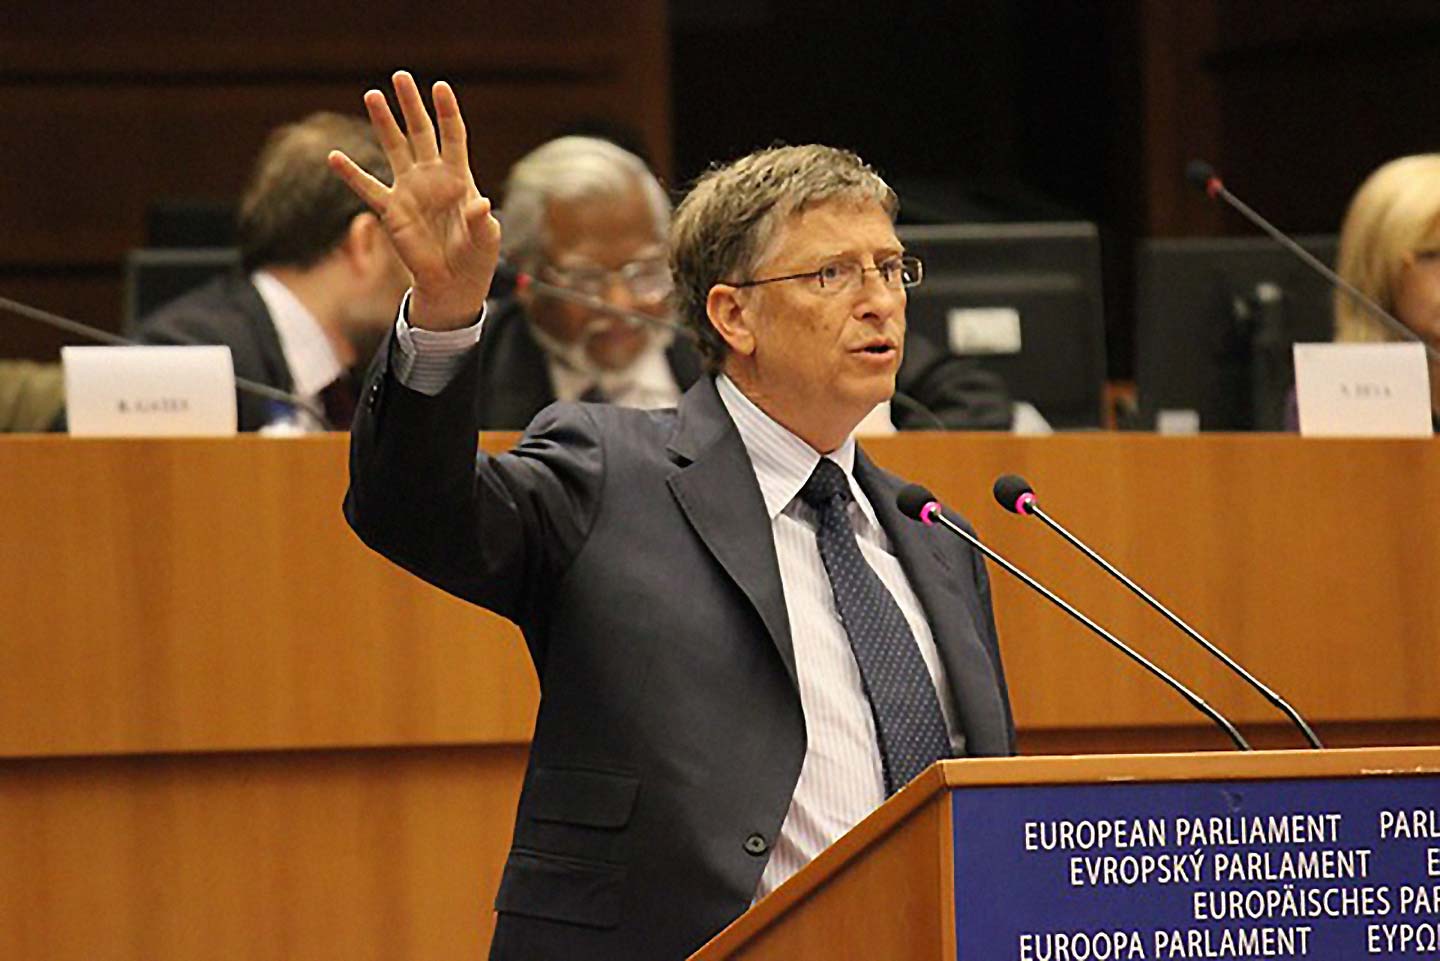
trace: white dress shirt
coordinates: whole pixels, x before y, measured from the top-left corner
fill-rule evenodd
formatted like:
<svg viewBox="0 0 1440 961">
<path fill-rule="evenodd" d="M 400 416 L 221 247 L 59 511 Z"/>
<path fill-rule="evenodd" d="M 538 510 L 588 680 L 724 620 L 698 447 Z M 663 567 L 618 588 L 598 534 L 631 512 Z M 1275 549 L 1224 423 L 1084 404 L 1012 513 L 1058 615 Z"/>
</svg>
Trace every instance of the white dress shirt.
<svg viewBox="0 0 1440 961">
<path fill-rule="evenodd" d="M 554 396 L 557 400 L 576 401 L 593 388 L 600 390 L 608 401 L 620 406 L 642 409 L 655 409 L 675 406 L 681 394 L 666 354 L 673 336 L 652 331 L 646 346 L 629 365 L 620 370 L 601 369 L 590 360 L 582 343 L 563 344 L 531 324 L 529 332 L 541 347 Z"/>
<path fill-rule="evenodd" d="M 273 274 L 262 270 L 251 273 L 250 278 L 269 314 L 276 330 L 284 358 L 292 379 L 292 392 L 319 408 L 323 408 L 319 398 L 320 393 L 346 371 L 322 327 L 307 307 Z M 324 426 L 307 411 L 302 409 L 294 412 L 306 430 L 323 430 Z"/>
<path fill-rule="evenodd" d="M 779 564 L 807 732 L 807 750 L 790 807 L 755 894 L 756 901 L 772 891 L 882 803 L 885 798 L 883 771 L 872 713 L 847 636 L 835 610 L 833 592 L 816 544 L 817 514 L 797 496 L 821 457 L 813 448 L 758 408 L 723 374 L 717 380 L 718 391 L 744 442 L 767 508 Z M 935 687 L 955 753 L 963 751 L 963 737 L 953 713 L 947 678 L 928 621 L 869 502 L 853 477 L 855 442 L 853 436 L 828 456 L 845 471 L 854 499 L 849 509 L 860 550 L 897 602 L 910 627 Z M 401 308 L 393 370 L 407 387 L 433 396 L 440 392 L 463 363 L 466 351 L 478 341 L 483 321 L 460 331 L 437 333 L 408 327 Z"/>
</svg>

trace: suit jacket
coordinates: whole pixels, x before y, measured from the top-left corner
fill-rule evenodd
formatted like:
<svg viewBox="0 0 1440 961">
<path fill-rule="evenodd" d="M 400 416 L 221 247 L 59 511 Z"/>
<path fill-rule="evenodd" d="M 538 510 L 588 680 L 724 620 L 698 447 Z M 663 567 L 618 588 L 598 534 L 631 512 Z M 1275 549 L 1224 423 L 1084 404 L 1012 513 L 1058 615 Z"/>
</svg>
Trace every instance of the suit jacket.
<svg viewBox="0 0 1440 961">
<path fill-rule="evenodd" d="M 231 273 L 210 281 L 160 308 L 141 322 L 139 338 L 142 343 L 160 345 L 218 344 L 231 348 L 235 375 L 286 391 L 293 391 L 293 380 L 273 321 L 257 290 L 243 274 Z M 246 392 L 237 392 L 238 429 L 242 431 L 258 430 L 272 420 L 271 401 Z"/>
<path fill-rule="evenodd" d="M 492 959 L 624 961 L 682 959 L 748 907 L 792 799 L 807 744 L 789 627 L 771 526 L 748 454 L 711 378 L 698 380 L 673 411 L 641 411 L 605 405 L 559 403 L 543 411 L 511 453 L 476 458 L 478 363 L 470 363 L 437 398 L 422 396 L 393 379 L 383 349 L 369 379 L 353 431 L 346 517 L 364 542 L 430 583 L 513 620 L 523 631 L 543 692 L 511 849 L 499 891 Z M 855 470 L 930 620 L 970 754 L 1011 754 L 1013 729 L 983 563 L 962 541 L 902 518 L 893 500 L 902 482 L 857 452 Z"/>
<path fill-rule="evenodd" d="M 951 355 L 916 334 L 909 335 L 896 389 L 914 402 L 908 406 L 901 400 L 892 405 L 892 420 L 900 430 L 965 429 L 1008 430 L 1012 424 L 1011 401 L 1002 379 L 967 360 Z M 543 350 L 531 335 L 527 314 L 517 299 L 507 298 L 491 302 L 478 350 L 481 375 L 476 396 L 478 423 L 483 430 L 523 430 L 542 409 L 556 400 Z M 677 336 L 666 353 L 673 377 L 683 393 L 702 377 L 703 367 L 700 356 L 688 339 Z"/>
</svg>

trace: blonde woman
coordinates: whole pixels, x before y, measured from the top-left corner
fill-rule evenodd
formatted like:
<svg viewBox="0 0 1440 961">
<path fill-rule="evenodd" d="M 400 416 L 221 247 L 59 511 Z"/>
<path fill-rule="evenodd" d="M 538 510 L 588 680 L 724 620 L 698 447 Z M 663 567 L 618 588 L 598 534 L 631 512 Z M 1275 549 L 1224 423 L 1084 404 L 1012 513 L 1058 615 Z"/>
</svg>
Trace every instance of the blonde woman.
<svg viewBox="0 0 1440 961">
<path fill-rule="evenodd" d="M 1386 163 L 1371 174 L 1354 195 L 1342 226 L 1337 268 L 1340 275 L 1376 301 L 1431 347 L 1440 350 L 1440 152 L 1402 157 Z M 1335 340 L 1339 342 L 1392 342 L 1400 337 L 1339 289 L 1335 295 Z M 1432 408 L 1440 415 L 1440 363 L 1431 360 Z"/>
</svg>

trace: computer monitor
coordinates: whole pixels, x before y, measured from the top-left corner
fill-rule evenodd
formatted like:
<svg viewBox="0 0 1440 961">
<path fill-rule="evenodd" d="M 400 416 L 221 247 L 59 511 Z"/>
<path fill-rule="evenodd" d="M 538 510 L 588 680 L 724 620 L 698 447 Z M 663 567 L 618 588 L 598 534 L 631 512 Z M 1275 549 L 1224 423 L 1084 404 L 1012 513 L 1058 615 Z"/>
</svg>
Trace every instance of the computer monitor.
<svg viewBox="0 0 1440 961">
<path fill-rule="evenodd" d="M 908 252 L 923 258 L 925 281 L 910 292 L 907 314 L 910 329 L 957 354 L 968 356 L 1003 377 L 1014 399 L 1031 403 L 1057 430 L 1099 427 L 1105 371 L 1105 345 L 1099 238 L 1094 224 L 1069 222 L 903 226 L 897 231 Z"/>
<path fill-rule="evenodd" d="M 238 267 L 241 260 L 237 248 L 142 248 L 130 251 L 125 262 L 124 295 L 124 329 L 131 337 L 137 332 L 140 319 L 177 297 L 219 275 Z"/>
<path fill-rule="evenodd" d="M 1297 342 L 1330 341 L 1332 334 L 1332 289 L 1326 280 L 1268 237 L 1155 239 L 1143 241 L 1138 256 L 1137 334 L 1137 387 L 1140 428 L 1154 428 L 1162 411 L 1192 411 L 1198 414 L 1200 430 L 1283 430 L 1286 399 L 1294 380 L 1290 346 Z M 1298 237 L 1303 248 L 1332 267 L 1337 246 L 1335 236 Z"/>
</svg>

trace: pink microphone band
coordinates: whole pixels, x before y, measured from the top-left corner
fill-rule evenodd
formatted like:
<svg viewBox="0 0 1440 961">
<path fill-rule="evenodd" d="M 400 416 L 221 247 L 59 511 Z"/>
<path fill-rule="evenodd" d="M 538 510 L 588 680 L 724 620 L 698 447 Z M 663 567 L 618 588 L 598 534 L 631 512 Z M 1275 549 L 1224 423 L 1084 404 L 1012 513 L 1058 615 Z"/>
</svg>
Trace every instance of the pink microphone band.
<svg viewBox="0 0 1440 961">
<path fill-rule="evenodd" d="M 1030 512 L 1028 509 L 1036 500 L 1035 495 L 1031 492 L 1024 492 L 1016 501 L 1015 508 L 1016 512 L 1022 515 L 1029 516 Z"/>
<path fill-rule="evenodd" d="M 935 501 L 930 501 L 923 506 L 920 512 L 920 520 L 927 525 L 934 525 L 933 516 L 941 511 L 941 507 L 939 503 Z"/>
</svg>

